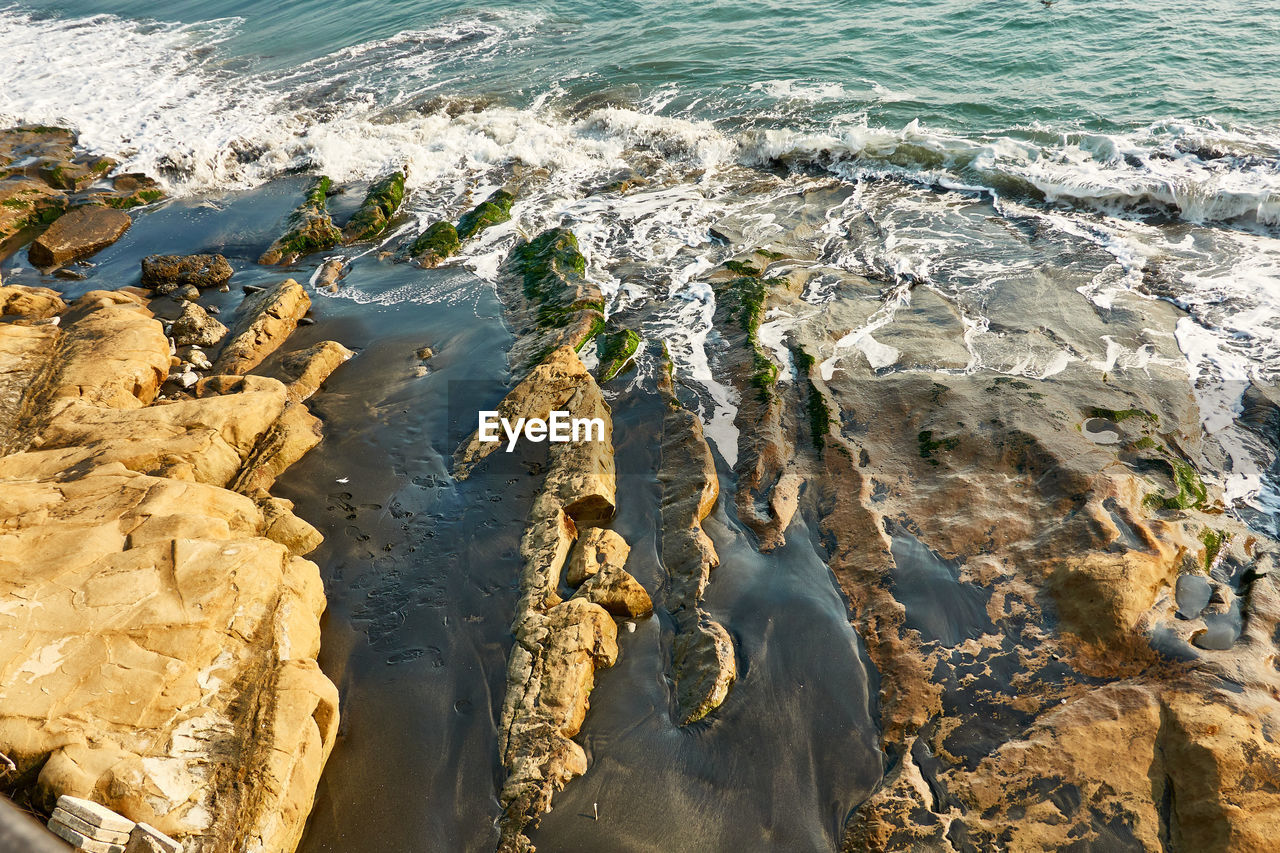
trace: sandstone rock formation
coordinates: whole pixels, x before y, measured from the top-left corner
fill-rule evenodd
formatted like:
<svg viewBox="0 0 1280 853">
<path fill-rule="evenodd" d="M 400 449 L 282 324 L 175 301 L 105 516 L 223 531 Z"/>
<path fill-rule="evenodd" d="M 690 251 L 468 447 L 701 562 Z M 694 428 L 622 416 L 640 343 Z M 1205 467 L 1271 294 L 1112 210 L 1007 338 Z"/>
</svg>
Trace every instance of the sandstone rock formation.
<svg viewBox="0 0 1280 853">
<path fill-rule="evenodd" d="M 606 425 L 603 440 L 550 444 L 547 475 L 532 507 L 520 550 L 523 566 L 520 582 L 521 596 L 513 623 L 514 645 L 510 654 L 499 736 L 499 754 L 507 773 L 500 795 L 503 812 L 499 850 L 508 853 L 532 851 L 524 829 L 551 808 L 552 795 L 587 770 L 586 754 L 574 740 L 587 713 L 596 668 L 611 666 L 617 658 L 617 627 L 600 599 L 621 616 L 639 615 L 652 609 L 646 591 L 610 559 L 625 561 L 626 545 L 605 531 L 588 533 L 594 555 L 578 557 L 579 564 L 591 559 L 598 571 L 586 584 L 603 577 L 584 593 L 563 601 L 556 589 L 578 532 L 611 519 L 616 499 L 611 412 L 597 384 L 569 347 L 560 347 L 513 389 L 497 408 L 512 417 L 544 417 L 552 408 L 567 411 L 574 417 L 601 418 Z M 456 453 L 455 477 L 465 478 L 495 447 L 473 435 Z"/>
<path fill-rule="evenodd" d="M 170 363 L 169 342 L 140 297 L 132 293 L 95 291 L 58 314 L 59 325 L 0 323 L 0 683 L 0 750 L 18 765 L 19 794 L 48 812 L 60 794 L 90 799 L 178 839 L 194 853 L 248 850 L 285 853 L 296 847 L 337 728 L 337 691 L 315 664 L 324 596 L 316 566 L 296 555 L 314 542 L 314 530 L 260 490 L 296 453 L 294 443 L 280 438 L 301 408 L 275 380 L 250 376 L 222 383 L 227 392 L 168 404 L 155 402 Z M 53 296 L 6 287 L 6 312 L 32 305 L 38 318 L 59 307 Z"/>
<path fill-rule="evenodd" d="M 268 355 L 275 351 L 296 328 L 299 320 L 310 310 L 311 301 L 304 288 L 292 279 L 286 279 L 269 288 L 246 298 L 239 311 L 238 318 L 214 366 L 214 372 L 235 375 L 244 374 L 255 367 Z"/>
</svg>

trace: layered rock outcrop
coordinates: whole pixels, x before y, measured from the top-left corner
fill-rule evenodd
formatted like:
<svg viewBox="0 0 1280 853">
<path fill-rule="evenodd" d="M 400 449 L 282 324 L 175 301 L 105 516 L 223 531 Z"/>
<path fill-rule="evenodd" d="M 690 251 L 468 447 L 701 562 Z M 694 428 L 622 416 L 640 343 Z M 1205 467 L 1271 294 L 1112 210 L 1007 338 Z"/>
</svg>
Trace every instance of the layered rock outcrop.
<svg viewBox="0 0 1280 853">
<path fill-rule="evenodd" d="M 317 541 L 312 528 L 261 490 L 295 455 L 289 411 L 298 409 L 282 383 L 262 377 L 238 378 L 195 400 L 156 402 L 170 365 L 170 343 L 141 296 L 128 292 L 92 291 L 64 310 L 48 293 L 6 287 L 5 319 L 27 307 L 29 325 L 0 322 L 0 680 L 0 750 L 17 763 L 16 794 L 49 811 L 60 794 L 88 798 L 182 840 L 187 851 L 292 851 L 299 840 L 322 768 L 336 736 L 338 691 L 315 664 L 324 596 L 317 567 L 300 555 Z"/>
<path fill-rule="evenodd" d="M 618 655 L 617 629 L 612 612 L 620 618 L 642 615 L 653 608 L 647 593 L 622 567 L 628 549 L 617 533 L 597 529 L 612 518 L 616 501 L 611 412 L 598 386 L 570 347 L 561 347 L 535 368 L 497 407 L 506 417 L 544 418 L 553 410 L 567 411 L 572 417 L 602 420 L 605 433 L 596 440 L 549 444 L 547 475 L 532 507 L 521 548 L 520 596 L 512 626 L 515 641 L 510 654 L 499 734 L 499 754 L 507 774 L 501 790 L 500 852 L 533 850 L 524 832 L 551 808 L 552 795 L 588 769 L 585 752 L 573 739 L 585 720 L 596 669 L 613 665 Z M 456 453 L 455 477 L 465 478 L 498 445 L 473 435 Z M 562 572 L 573 551 L 574 578 L 585 578 L 581 591 L 566 601 L 558 593 Z"/>
<path fill-rule="evenodd" d="M 681 726 L 697 722 L 724 703 L 738 674 L 733 642 L 727 630 L 700 606 L 712 570 L 720 564 L 714 544 L 702 528 L 702 521 L 714 510 L 719 496 L 719 481 L 711 451 L 704 437 L 700 419 L 677 402 L 669 375 L 661 374 L 660 391 L 666 403 L 658 480 L 662 486 L 662 561 L 671 582 L 667 605 L 676 623 L 672 667 L 676 689 L 677 721 Z"/>
</svg>

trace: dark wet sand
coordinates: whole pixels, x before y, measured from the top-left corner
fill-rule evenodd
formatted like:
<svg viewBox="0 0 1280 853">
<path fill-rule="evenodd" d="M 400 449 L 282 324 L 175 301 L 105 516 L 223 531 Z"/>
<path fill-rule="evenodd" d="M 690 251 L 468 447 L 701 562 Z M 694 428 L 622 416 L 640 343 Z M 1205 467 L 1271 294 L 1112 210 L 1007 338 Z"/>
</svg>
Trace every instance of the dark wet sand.
<svg viewBox="0 0 1280 853">
<path fill-rule="evenodd" d="M 342 691 L 342 724 L 300 852 L 305 853 L 464 851 L 493 849 L 501 774 L 496 743 L 525 517 L 540 480 L 536 456 L 496 454 L 471 480 L 455 485 L 449 475 L 449 456 L 480 408 L 493 408 L 509 383 L 504 355 L 511 342 L 491 287 L 459 269 L 425 271 L 365 256 L 342 284 L 366 297 L 434 293 L 439 300 L 381 305 L 313 293 L 315 325 L 299 327 L 286 350 L 333 338 L 358 351 L 309 403 L 324 423 L 325 441 L 280 478 L 275 491 L 326 536 L 311 558 L 320 566 L 328 598 L 320 663 Z M 543 851 L 746 850 L 834 850 L 845 818 L 878 783 L 883 765 L 873 721 L 874 678 L 833 580 L 799 519 L 784 549 L 761 556 L 725 500 L 705 525 L 721 555 L 705 605 L 732 633 L 739 657 L 739 680 L 724 706 L 698 725 L 674 727 L 668 665 L 673 624 L 663 607 L 665 576 L 658 558 L 660 403 L 645 390 L 612 399 L 620 480 L 617 528 L 634 546 L 628 568 L 653 595 L 657 611 L 620 636 L 618 665 L 600 673 L 580 740 L 591 758 L 590 770 L 563 790 L 531 839 Z M 259 268 L 253 261 L 297 199 L 301 178 L 205 203 L 177 202 L 143 214 L 123 240 L 96 256 L 85 282 L 48 280 L 16 257 L 6 263 L 6 281 L 57 286 L 71 298 L 89 290 L 137 284 L 140 258 L 153 252 L 224 252 L 236 270 L 230 292 L 202 295 L 229 322 L 247 284 L 269 284 L 287 275 L 306 283 L 321 258 L 289 269 Z M 424 345 L 435 349 L 426 377 L 415 376 L 415 350 Z M 732 495 L 731 474 L 722 466 L 722 492 Z M 178 306 L 158 299 L 153 307 L 162 315 Z"/>
</svg>

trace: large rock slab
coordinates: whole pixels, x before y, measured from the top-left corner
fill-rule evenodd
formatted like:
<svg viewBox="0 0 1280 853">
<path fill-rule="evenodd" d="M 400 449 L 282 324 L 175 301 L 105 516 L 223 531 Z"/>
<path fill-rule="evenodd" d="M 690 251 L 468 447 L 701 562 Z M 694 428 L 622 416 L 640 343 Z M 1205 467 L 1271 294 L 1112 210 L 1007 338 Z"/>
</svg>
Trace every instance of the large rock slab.
<svg viewBox="0 0 1280 853">
<path fill-rule="evenodd" d="M 297 327 L 299 320 L 310 310 L 311 302 L 304 288 L 293 279 L 286 279 L 273 286 L 246 298 L 240 308 L 237 320 L 213 368 L 214 373 L 240 375 L 252 370 L 265 358 L 281 346 Z"/>
<path fill-rule="evenodd" d="M 85 205 L 76 208 L 60 217 L 39 237 L 34 241 L 28 251 L 31 262 L 37 267 L 52 267 L 94 254 L 117 241 L 130 228 L 131 220 L 129 214 L 121 210 L 94 205 Z"/>
<path fill-rule="evenodd" d="M 324 596 L 317 566 L 297 556 L 315 537 L 283 501 L 255 500 L 220 486 L 244 471 L 277 471 L 299 452 L 295 443 L 274 454 L 266 447 L 291 404 L 282 383 L 260 377 L 224 394 L 152 405 L 169 361 L 168 341 L 137 295 L 94 292 L 60 315 L 60 325 L 0 325 L 0 401 L 11 401 L 13 383 L 23 383 L 18 405 L 0 409 L 0 416 L 16 419 L 0 457 L 0 684 L 0 752 L 11 757 L 28 780 L 23 793 L 48 811 L 66 794 L 158 828 L 151 846 L 171 836 L 195 853 L 238 850 L 291 853 L 300 837 L 321 770 L 336 737 L 337 691 L 315 664 Z"/>
</svg>

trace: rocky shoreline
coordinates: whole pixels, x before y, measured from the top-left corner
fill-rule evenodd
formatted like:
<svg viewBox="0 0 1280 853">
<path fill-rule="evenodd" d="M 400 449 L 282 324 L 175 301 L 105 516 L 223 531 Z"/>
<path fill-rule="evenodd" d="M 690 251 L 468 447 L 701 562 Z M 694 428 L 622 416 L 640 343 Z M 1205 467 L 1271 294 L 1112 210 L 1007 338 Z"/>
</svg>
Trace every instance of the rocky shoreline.
<svg viewBox="0 0 1280 853">
<path fill-rule="evenodd" d="M 1205 472 L 1214 453 L 1172 334 L 1180 312 L 1168 303 L 1124 295 L 1106 309 L 1080 310 L 1072 281 L 1007 282 L 991 296 L 1017 305 L 1001 335 L 1021 352 L 1066 345 L 1078 357 L 1058 373 L 1031 381 L 971 362 L 965 323 L 946 299 L 909 281 L 873 281 L 829 265 L 814 247 L 814 221 L 842 198 L 839 184 L 815 182 L 772 216 L 769 241 L 749 246 L 739 222 L 719 221 L 713 234 L 741 250 L 698 275 L 715 295 L 716 373 L 737 401 L 733 459 L 704 426 L 699 392 L 674 372 L 663 341 L 644 339 L 643 311 L 609 304 L 572 229 L 559 224 L 516 238 L 498 269 L 496 289 L 511 340 L 506 392 L 485 403 L 505 417 L 545 418 L 554 409 L 604 422 L 605 441 L 554 445 L 514 476 L 474 433 L 453 450 L 450 488 L 490 474 L 531 492 L 517 551 L 500 559 L 512 607 L 467 618 L 509 620 L 499 695 L 491 697 L 494 845 L 500 851 L 533 851 L 550 812 L 612 757 L 610 736 L 592 740 L 592 694 L 633 658 L 653 667 L 647 682 L 664 697 L 649 713 L 683 750 L 762 710 L 748 705 L 774 612 L 749 636 L 717 590 L 740 583 L 747 556 L 782 574 L 802 559 L 818 564 L 853 650 L 874 667 L 871 732 L 835 732 L 827 737 L 872 740 L 863 787 L 844 791 L 837 828 L 813 831 L 845 850 L 1266 850 L 1280 827 L 1280 754 L 1272 743 L 1280 694 L 1278 543 L 1234 517 Z M 206 296 L 234 286 L 228 259 L 208 253 L 146 257 L 138 287 L 90 291 L 67 304 L 53 289 L 0 285 L 0 674 L 0 751 L 16 763 L 2 789 L 46 815 L 60 794 L 91 799 L 182 840 L 187 851 L 291 851 L 297 846 L 337 732 L 338 690 L 316 665 L 325 595 L 312 553 L 323 537 L 272 490 L 278 476 L 321 441 L 321 424 L 305 403 L 353 353 L 336 340 L 287 351 L 312 306 L 307 285 L 286 277 L 251 290 L 224 318 Z M 330 180 L 313 178 L 258 263 L 317 266 L 309 286 L 335 292 L 357 261 L 340 248 L 382 240 L 376 261 L 405 270 L 446 268 L 463 245 L 510 219 L 526 173 L 442 220 L 401 229 L 407 169 L 374 180 L 339 228 Z M 0 184 L 15 204 L 7 236 L 68 276 L 113 233 L 144 178 L 109 174 L 56 129 L 16 129 L 0 147 L 17 167 Z M 1276 389 L 1254 385 L 1242 397 L 1259 440 L 1280 448 Z M 890 368 L 856 331 L 892 314 L 872 343 L 895 354 Z M 625 446 L 652 467 L 622 475 L 616 455 Z M 421 348 L 415 378 L 430 378 L 437 355 Z M 649 500 L 657 512 L 622 525 L 618 518 Z M 1145 354 L 1137 368 L 1118 363 L 1111 348 Z M 610 195 L 646 188 L 641 180 L 600 188 Z M 832 293 L 818 308 L 808 297 L 817 285 Z"/>
</svg>

